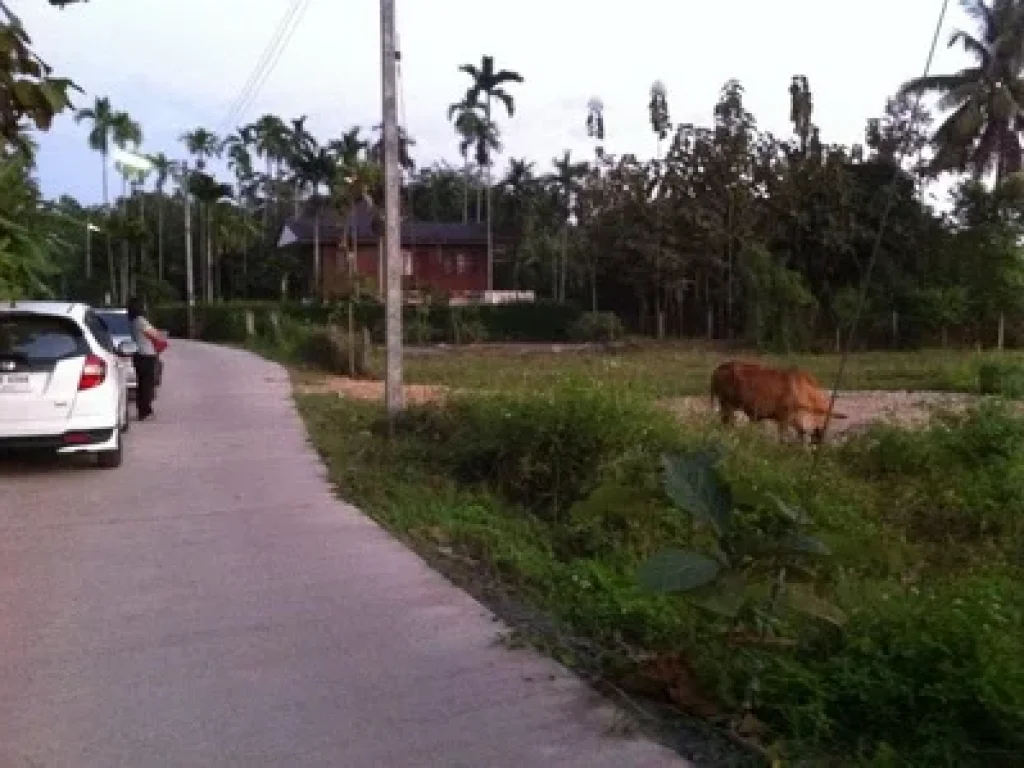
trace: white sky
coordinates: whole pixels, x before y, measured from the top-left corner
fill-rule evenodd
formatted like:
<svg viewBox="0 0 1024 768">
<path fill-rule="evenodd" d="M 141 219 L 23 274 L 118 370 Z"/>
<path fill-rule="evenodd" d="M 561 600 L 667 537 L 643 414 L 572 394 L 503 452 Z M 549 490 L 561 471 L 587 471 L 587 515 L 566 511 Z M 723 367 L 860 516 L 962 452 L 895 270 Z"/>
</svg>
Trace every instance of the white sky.
<svg viewBox="0 0 1024 768">
<path fill-rule="evenodd" d="M 596 95 L 604 101 L 608 151 L 650 154 L 656 144 L 648 123 L 647 104 L 651 82 L 660 78 L 667 86 L 672 121 L 708 123 L 721 84 L 735 76 L 747 87 L 747 105 L 764 129 L 789 136 L 787 87 L 793 74 L 807 74 L 814 96 L 814 117 L 826 141 L 861 142 L 866 119 L 881 112 L 885 100 L 905 79 L 920 75 L 942 0 L 735 0 L 710 3 L 693 0 L 634 0 L 606 5 L 588 0 L 523 0 L 503 5 L 470 0 L 396 0 L 403 65 L 403 89 L 408 130 L 417 142 L 413 155 L 422 166 L 440 157 L 457 160 L 457 142 L 447 118 L 447 106 L 463 95 L 469 78 L 456 68 L 492 53 L 498 67 L 519 70 L 526 82 L 514 88 L 516 116 L 501 121 L 506 156 L 529 156 L 543 170 L 567 148 L 580 155 L 593 152 L 584 129 L 587 100 Z M 40 53 L 58 74 L 71 76 L 87 92 L 75 102 L 83 107 L 102 94 L 142 123 L 145 151 L 185 156 L 178 135 L 197 126 L 223 131 L 222 123 L 287 9 L 289 0 L 95 0 L 60 11 L 39 0 L 7 0 L 24 21 Z M 235 124 L 272 112 L 288 118 L 309 114 L 308 127 L 323 141 L 358 123 L 369 129 L 380 121 L 379 5 L 377 0 L 311 0 L 307 13 L 258 96 Z M 40 177 L 48 196 L 67 192 L 92 203 L 100 199 L 100 159 L 86 148 L 86 129 L 64 116 L 41 142 Z M 933 71 L 959 68 L 962 54 L 945 47 L 952 29 L 970 22 L 953 2 Z"/>
</svg>

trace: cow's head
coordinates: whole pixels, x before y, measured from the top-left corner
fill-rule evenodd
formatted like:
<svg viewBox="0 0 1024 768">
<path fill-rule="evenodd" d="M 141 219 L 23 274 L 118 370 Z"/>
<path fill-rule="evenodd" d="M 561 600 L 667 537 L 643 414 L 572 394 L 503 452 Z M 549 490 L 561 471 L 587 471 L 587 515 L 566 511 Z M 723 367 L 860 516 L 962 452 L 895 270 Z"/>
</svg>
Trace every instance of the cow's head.
<svg viewBox="0 0 1024 768">
<path fill-rule="evenodd" d="M 824 441 L 828 411 L 816 411 L 813 416 L 813 422 L 810 426 L 809 432 L 811 437 L 811 443 L 814 445 L 821 445 Z M 831 416 L 832 420 L 846 419 L 848 415 L 834 411 Z"/>
<path fill-rule="evenodd" d="M 811 435 L 811 445 L 820 445 L 825 440 L 825 421 L 828 416 L 828 409 L 807 409 L 801 411 L 797 419 L 797 428 L 800 433 Z M 845 414 L 833 412 L 832 419 L 843 419 L 847 418 Z"/>
</svg>

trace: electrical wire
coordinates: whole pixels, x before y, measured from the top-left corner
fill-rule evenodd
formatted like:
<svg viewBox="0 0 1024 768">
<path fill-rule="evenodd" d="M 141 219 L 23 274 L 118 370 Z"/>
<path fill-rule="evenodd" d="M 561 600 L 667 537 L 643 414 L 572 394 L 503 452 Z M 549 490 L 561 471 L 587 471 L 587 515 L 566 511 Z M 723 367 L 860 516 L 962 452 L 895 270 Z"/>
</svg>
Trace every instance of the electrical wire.
<svg viewBox="0 0 1024 768">
<path fill-rule="evenodd" d="M 826 434 L 831 422 L 840 386 L 852 348 L 856 330 L 866 301 L 869 286 L 882 244 L 883 238 L 895 201 L 897 185 L 901 175 L 896 171 L 887 189 L 887 197 L 862 283 L 855 311 L 841 356 L 839 365 L 831 391 L 829 405 L 823 428 L 823 434 Z M 949 10 L 949 0 L 942 0 L 941 7 L 922 75 L 926 77 L 930 74 L 939 40 Z M 910 135 L 920 118 L 919 109 L 924 93 L 919 90 L 911 112 L 911 116 L 905 135 Z M 815 463 L 820 453 L 816 452 Z M 897 160 L 897 168 L 902 166 Z"/>
<path fill-rule="evenodd" d="M 222 130 L 232 121 L 244 99 L 252 89 L 260 71 L 264 69 L 273 49 L 277 46 L 284 31 L 290 21 L 298 10 L 299 0 L 292 0 L 292 2 L 278 23 L 271 38 L 268 42 L 257 62 L 242 88 L 236 96 L 225 116 L 218 127 L 218 130 Z"/>
<path fill-rule="evenodd" d="M 311 0 L 292 0 L 291 4 L 278 23 L 276 29 L 249 77 L 219 126 L 218 131 L 222 131 L 239 119 L 252 104 L 258 94 L 276 67 L 310 5 Z"/>
</svg>

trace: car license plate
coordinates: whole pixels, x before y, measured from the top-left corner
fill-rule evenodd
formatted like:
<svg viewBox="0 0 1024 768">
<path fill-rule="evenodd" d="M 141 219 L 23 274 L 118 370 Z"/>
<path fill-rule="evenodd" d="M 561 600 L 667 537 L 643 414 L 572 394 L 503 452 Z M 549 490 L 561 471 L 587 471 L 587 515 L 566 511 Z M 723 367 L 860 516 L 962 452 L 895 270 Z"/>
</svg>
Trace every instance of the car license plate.
<svg viewBox="0 0 1024 768">
<path fill-rule="evenodd" d="M 25 393 L 33 391 L 29 374 L 0 374 L 0 393 Z"/>
</svg>

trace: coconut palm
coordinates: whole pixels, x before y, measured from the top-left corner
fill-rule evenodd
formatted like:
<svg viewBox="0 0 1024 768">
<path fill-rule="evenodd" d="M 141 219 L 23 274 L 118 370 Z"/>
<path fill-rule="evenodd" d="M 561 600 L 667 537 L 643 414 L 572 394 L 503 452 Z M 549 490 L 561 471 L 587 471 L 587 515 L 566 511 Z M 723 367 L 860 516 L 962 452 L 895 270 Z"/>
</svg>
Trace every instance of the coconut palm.
<svg viewBox="0 0 1024 768">
<path fill-rule="evenodd" d="M 899 94 L 939 94 L 939 108 L 949 113 L 932 137 L 935 154 L 930 165 L 933 171 L 968 170 L 980 177 L 994 170 L 997 184 L 1007 175 L 1022 170 L 1021 132 L 1024 128 L 1024 6 L 1019 0 L 964 0 L 965 11 L 977 24 L 976 31 L 958 30 L 951 35 L 949 47 L 961 44 L 973 63 L 954 74 L 924 76 L 909 81 L 901 87 Z"/>
<path fill-rule="evenodd" d="M 514 115 L 514 99 L 505 87 L 512 83 L 521 83 L 525 80 L 519 73 L 509 70 L 495 70 L 493 56 L 484 55 L 480 67 L 470 64 L 459 66 L 459 71 L 466 73 L 473 80 L 462 101 L 468 104 L 481 104 L 483 108 L 483 117 L 487 124 L 492 124 L 492 101 L 497 100 L 503 104 L 509 117 Z M 488 273 L 488 289 L 493 291 L 493 244 L 491 200 L 491 163 L 486 164 L 487 249 Z"/>
</svg>

